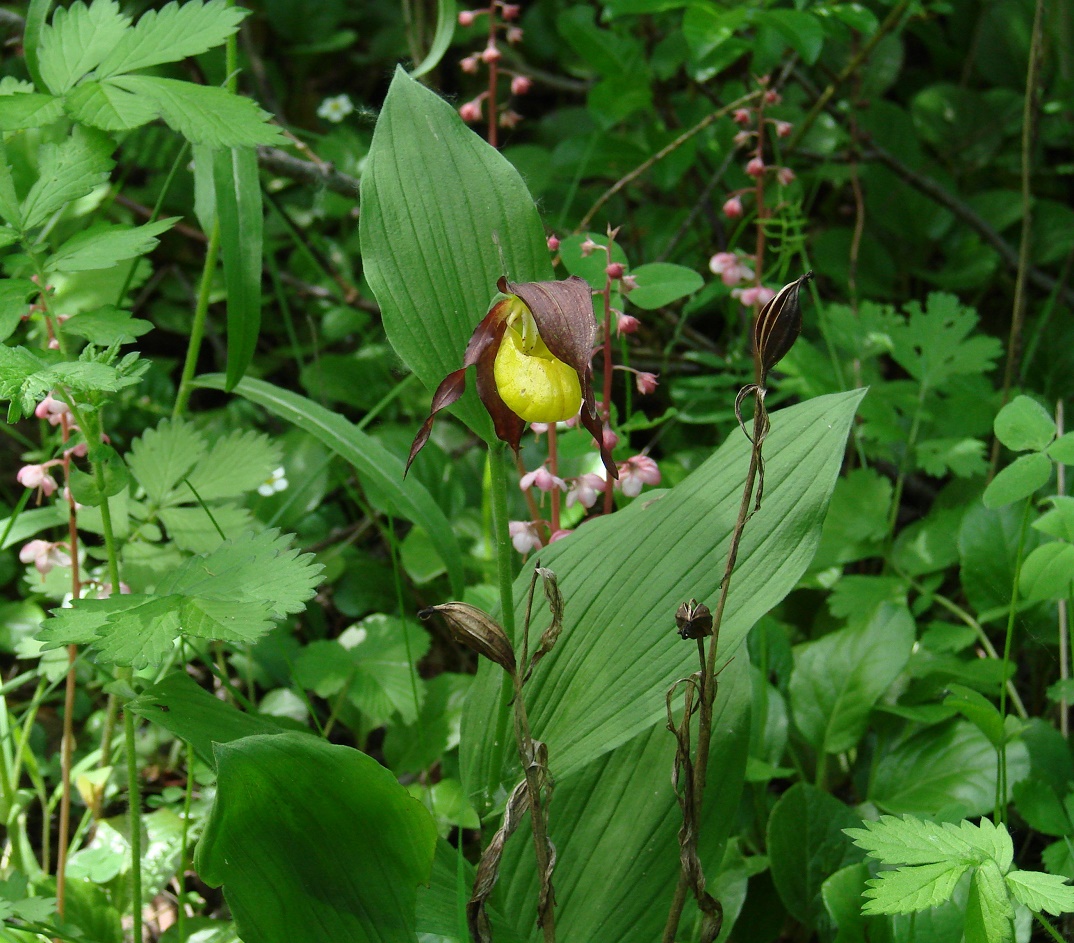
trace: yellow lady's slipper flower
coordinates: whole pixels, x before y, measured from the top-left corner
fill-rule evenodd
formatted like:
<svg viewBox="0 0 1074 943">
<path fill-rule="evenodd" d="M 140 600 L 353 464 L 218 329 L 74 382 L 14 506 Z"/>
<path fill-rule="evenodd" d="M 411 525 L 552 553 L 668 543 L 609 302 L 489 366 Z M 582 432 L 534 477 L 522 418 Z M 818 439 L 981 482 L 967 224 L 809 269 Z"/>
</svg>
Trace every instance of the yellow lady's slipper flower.
<svg viewBox="0 0 1074 943">
<path fill-rule="evenodd" d="M 602 459 L 610 475 L 618 477 L 615 465 L 603 443 L 602 424 L 596 412 L 590 361 L 596 338 L 590 287 L 583 279 L 574 276 L 562 281 L 511 283 L 501 277 L 497 287 L 506 297 L 496 302 L 475 330 L 466 349 L 462 368 L 448 375 L 434 393 L 430 414 L 414 439 L 407 468 L 428 439 L 436 414 L 463 396 L 467 368 L 475 365 L 478 395 L 491 416 L 497 436 L 518 452 L 521 435 L 529 422 L 562 422 L 578 414 L 581 422 L 601 448 Z"/>
</svg>

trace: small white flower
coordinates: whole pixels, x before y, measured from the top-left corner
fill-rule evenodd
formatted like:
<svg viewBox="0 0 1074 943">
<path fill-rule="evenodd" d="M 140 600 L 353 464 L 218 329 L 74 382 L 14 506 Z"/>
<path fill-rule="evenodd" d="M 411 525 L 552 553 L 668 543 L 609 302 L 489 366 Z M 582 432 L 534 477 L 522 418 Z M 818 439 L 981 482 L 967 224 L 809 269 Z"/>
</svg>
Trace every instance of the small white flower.
<svg viewBox="0 0 1074 943">
<path fill-rule="evenodd" d="M 286 489 L 289 484 L 285 476 L 285 468 L 279 467 L 272 472 L 271 476 L 262 483 L 258 488 L 258 494 L 264 497 L 269 497 Z"/>
<path fill-rule="evenodd" d="M 317 110 L 317 116 L 332 123 L 340 123 L 350 114 L 354 112 L 354 105 L 348 95 L 343 94 L 323 100 Z"/>
</svg>

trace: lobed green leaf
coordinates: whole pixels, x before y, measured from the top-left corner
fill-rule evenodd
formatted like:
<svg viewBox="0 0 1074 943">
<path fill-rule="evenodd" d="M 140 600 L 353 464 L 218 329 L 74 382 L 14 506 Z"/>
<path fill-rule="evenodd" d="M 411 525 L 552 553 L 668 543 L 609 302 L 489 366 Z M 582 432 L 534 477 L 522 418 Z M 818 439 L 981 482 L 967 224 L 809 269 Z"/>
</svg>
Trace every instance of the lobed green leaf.
<svg viewBox="0 0 1074 943">
<path fill-rule="evenodd" d="M 909 913 L 939 905 L 949 899 L 955 886 L 969 867 L 967 863 L 956 861 L 942 861 L 881 872 L 877 878 L 866 881 L 870 888 L 863 893 L 868 900 L 861 906 L 864 914 L 886 914 Z"/>
<path fill-rule="evenodd" d="M 121 13 L 117 0 L 94 0 L 88 7 L 80 0 L 67 8 L 59 7 L 54 14 L 51 23 L 42 29 L 38 54 L 38 65 L 42 79 L 50 91 L 59 96 L 71 89 L 82 76 L 96 68 L 121 41 L 129 27 L 130 19 Z"/>
</svg>

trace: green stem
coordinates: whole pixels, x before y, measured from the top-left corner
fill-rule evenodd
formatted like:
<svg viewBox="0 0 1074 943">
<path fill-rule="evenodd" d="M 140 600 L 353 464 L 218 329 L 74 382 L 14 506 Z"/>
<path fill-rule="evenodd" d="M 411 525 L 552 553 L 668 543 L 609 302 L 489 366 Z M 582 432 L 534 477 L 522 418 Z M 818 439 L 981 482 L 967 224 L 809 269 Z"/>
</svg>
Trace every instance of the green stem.
<svg viewBox="0 0 1074 943">
<path fill-rule="evenodd" d="M 214 273 L 216 269 L 220 246 L 220 228 L 218 222 L 214 222 L 207 247 L 192 326 L 181 381 L 173 411 L 173 418 L 179 418 L 185 410 L 188 402 L 204 335 Z"/>
<path fill-rule="evenodd" d="M 509 533 L 507 503 L 505 445 L 497 441 L 489 447 L 489 461 L 493 540 L 496 554 L 498 585 L 501 605 L 500 622 L 509 640 L 516 642 L 513 598 L 514 552 Z M 498 786 L 508 745 L 508 726 L 511 715 L 510 705 L 512 696 L 511 680 L 505 672 L 501 681 L 501 689 L 496 720 L 496 734 L 494 740 L 494 761 L 489 773 L 488 796 L 492 796 Z"/>
<path fill-rule="evenodd" d="M 186 785 L 184 797 L 181 837 L 181 852 L 179 872 L 177 876 L 178 884 L 176 926 L 179 943 L 185 943 L 186 902 L 185 874 L 189 853 L 189 825 L 191 813 L 194 775 L 194 747 L 188 742 L 186 746 Z"/>
<path fill-rule="evenodd" d="M 1039 912 L 1033 912 L 1033 916 L 1041 925 L 1051 937 L 1059 943 L 1064 943 L 1064 939 L 1052 924 Z"/>
<path fill-rule="evenodd" d="M 1032 504 L 1032 495 L 1026 499 L 1021 523 L 1018 542 L 1010 605 L 1005 636 L 1002 664 L 1004 682 L 1007 678 L 1009 669 L 1015 618 L 1017 610 L 1020 576 L 1022 566 L 1024 545 Z M 995 823 L 1005 821 L 1007 789 L 1006 739 L 1000 741 L 998 753 L 997 789 L 995 803 Z M 1000 690 L 999 707 L 1000 713 L 1005 721 L 1007 704 L 1007 684 L 1003 683 Z"/>
<path fill-rule="evenodd" d="M 135 738 L 136 730 L 135 715 L 125 706 L 123 711 L 128 779 L 129 823 L 131 853 L 131 882 L 133 933 L 133 943 L 143 943 L 142 923 L 141 825 L 141 807 L 140 784 Z M 129 668 L 124 671 L 129 674 Z"/>
</svg>

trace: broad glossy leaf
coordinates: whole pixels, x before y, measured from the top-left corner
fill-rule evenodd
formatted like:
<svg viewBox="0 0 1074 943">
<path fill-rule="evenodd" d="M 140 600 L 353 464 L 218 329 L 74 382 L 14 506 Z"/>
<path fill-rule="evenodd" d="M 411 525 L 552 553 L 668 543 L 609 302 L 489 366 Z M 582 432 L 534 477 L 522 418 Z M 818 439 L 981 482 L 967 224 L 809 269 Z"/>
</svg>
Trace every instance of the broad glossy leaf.
<svg viewBox="0 0 1074 943">
<path fill-rule="evenodd" d="M 414 478 L 403 479 L 403 462 L 384 448 L 381 444 L 341 416 L 299 395 L 260 380 L 245 378 L 235 388 L 235 392 L 309 433 L 375 483 L 392 501 L 399 514 L 424 529 L 436 547 L 447 567 L 454 594 L 461 597 L 464 589 L 462 558 L 451 524 L 425 488 Z M 194 385 L 224 390 L 224 377 L 218 373 L 199 377 Z"/>
<path fill-rule="evenodd" d="M 839 753 L 851 749 L 864 735 L 872 708 L 905 666 L 915 639 L 914 619 L 905 607 L 886 603 L 881 605 L 867 625 L 844 628 L 799 647 L 790 684 L 791 705 L 795 722 L 805 738 L 816 750 L 827 753 Z"/>
<path fill-rule="evenodd" d="M 499 277 L 505 274 L 516 283 L 552 278 L 550 257 L 537 211 L 517 169 L 467 127 L 449 104 L 399 69 L 396 73 L 377 124 L 362 181 L 360 231 L 364 272 L 381 308 L 385 330 L 394 349 L 431 392 L 447 374 L 459 368 L 469 337 L 488 310 Z M 456 414 L 488 442 L 494 439 L 491 422 L 471 389 L 455 407 Z"/>
<path fill-rule="evenodd" d="M 677 832 L 683 820 L 669 782 L 676 741 L 660 723 L 569 776 L 557 778 L 550 813 L 550 834 L 559 854 L 555 874 L 557 932 L 565 940 L 614 940 L 618 943 L 649 943 L 659 938 L 679 874 Z M 714 711 L 713 736 L 699 852 L 708 877 L 715 879 L 741 794 L 750 729 L 750 687 L 748 659 L 744 651 L 722 672 Z M 531 835 L 527 822 L 507 844 L 501 881 L 504 912 L 516 915 L 520 930 L 532 922 L 538 888 Z M 555 770 L 556 756 L 550 753 L 550 763 Z"/>
<path fill-rule="evenodd" d="M 1074 590 L 1074 545 L 1061 541 L 1054 541 L 1042 545 L 1034 549 L 1025 559 L 1020 574 L 1020 591 L 1028 600 L 1056 600 L 1068 598 Z"/>
<path fill-rule="evenodd" d="M 1005 446 L 1014 451 L 1043 451 L 1055 437 L 1056 425 L 1050 414 L 1039 403 L 1027 396 L 1020 395 L 1003 407 L 997 415 L 993 425 L 996 436 Z"/>
<path fill-rule="evenodd" d="M 179 671 L 170 674 L 127 703 L 128 709 L 190 743 L 201 758 L 215 767 L 216 761 L 213 745 L 256 735 L 267 735 L 283 732 L 274 720 L 262 716 L 245 713 L 217 698 L 196 684 L 192 678 L 184 672 Z"/>
<path fill-rule="evenodd" d="M 1009 607 L 1019 549 L 1019 539 L 1023 510 L 1022 506 L 1010 505 L 996 509 L 988 509 L 981 505 L 972 505 L 963 518 L 958 537 L 958 548 L 961 561 L 960 576 L 963 590 L 975 611 L 982 614 L 991 609 L 1005 609 Z M 1027 555 L 1042 542 L 1043 537 L 1030 527 L 1026 532 L 1022 554 Z"/>
<path fill-rule="evenodd" d="M 527 684 L 527 702 L 534 735 L 548 743 L 553 776 L 564 777 L 656 724 L 665 724 L 664 694 L 671 682 L 696 670 L 697 650 L 675 634 L 674 612 L 685 599 L 715 602 L 749 461 L 749 442 L 736 432 L 712 457 L 674 489 L 587 524 L 576 533 L 541 552 L 541 564 L 556 572 L 565 603 L 564 630 L 559 642 Z M 848 428 L 862 392 L 825 396 L 772 414 L 772 431 L 765 444 L 766 482 L 763 505 L 746 526 L 721 631 L 721 663 L 733 654 L 751 626 L 795 585 L 815 552 L 826 505 L 841 462 Z M 494 746 L 500 675 L 482 665 L 464 715 L 462 758 L 464 780 L 473 792 L 500 781 L 503 750 Z M 524 571 L 514 583 L 516 612 L 523 613 L 530 572 Z M 534 642 L 548 624 L 548 614 L 541 610 L 530 628 Z"/>
<path fill-rule="evenodd" d="M 1031 453 L 1019 457 L 1007 467 L 1001 470 L 986 488 L 982 499 L 985 507 L 994 509 L 1030 496 L 1049 481 L 1052 470 L 1052 463 L 1047 456 L 1039 453 Z"/>
<path fill-rule="evenodd" d="M 648 310 L 657 309 L 699 290 L 704 284 L 702 277 L 694 270 L 684 266 L 668 263 L 652 263 L 642 265 L 631 271 L 637 282 L 637 287 L 631 291 L 627 297 L 630 302 L 638 307 Z"/>
<path fill-rule="evenodd" d="M 355 749 L 330 744 L 302 733 L 286 733 L 270 736 L 255 736 L 217 745 L 218 791 L 209 820 L 195 855 L 197 873 L 211 886 L 224 885 L 224 893 L 245 943 L 279 943 L 290 939 L 307 943 L 402 943 L 415 940 L 416 887 L 429 879 L 436 838 L 435 826 L 427 811 L 377 761 Z"/>
<path fill-rule="evenodd" d="M 968 721 L 960 720 L 925 729 L 897 746 L 878 761 L 868 794 L 869 800 L 887 812 L 932 815 L 938 810 L 956 808 L 965 816 L 981 815 L 993 808 L 997 768 L 996 751 L 984 734 Z M 1007 746 L 1008 781 L 1011 786 L 1027 776 L 1029 771 L 1028 755 L 1024 743 L 1014 742 Z"/>
<path fill-rule="evenodd" d="M 854 846 L 841 830 L 860 824 L 860 818 L 838 799 L 807 783 L 797 783 L 782 796 L 773 809 L 768 822 L 767 843 L 773 878 L 781 899 L 789 912 L 806 925 L 815 928 L 825 913 L 821 892 L 822 884 L 835 872 L 862 859 L 865 853 Z"/>
</svg>

